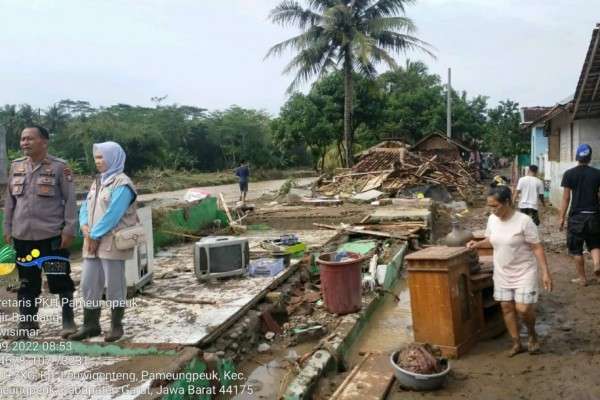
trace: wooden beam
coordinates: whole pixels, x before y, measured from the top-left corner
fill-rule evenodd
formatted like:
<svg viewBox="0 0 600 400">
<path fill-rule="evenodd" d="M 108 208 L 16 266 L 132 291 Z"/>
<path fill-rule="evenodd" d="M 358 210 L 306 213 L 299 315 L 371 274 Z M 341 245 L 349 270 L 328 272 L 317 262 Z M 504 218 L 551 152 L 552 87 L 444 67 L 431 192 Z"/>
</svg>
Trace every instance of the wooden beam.
<svg viewBox="0 0 600 400">
<path fill-rule="evenodd" d="M 574 120 L 576 113 L 577 115 L 579 105 L 582 97 L 586 82 L 590 73 L 598 46 L 600 42 L 600 31 L 597 26 L 596 31 L 596 36 L 595 41 L 593 45 L 589 60 L 588 61 L 587 67 L 582 78 L 580 90 L 576 99 L 573 110 L 573 113 L 570 120 Z"/>
<path fill-rule="evenodd" d="M 222 193 L 219 193 L 219 196 L 224 210 L 231 226 L 232 225 L 234 224 L 234 219 L 233 219 L 229 209 Z"/>
<path fill-rule="evenodd" d="M 358 176 L 373 174 L 377 174 L 388 173 L 395 171 L 392 169 L 387 169 L 389 170 L 372 171 L 368 172 L 354 173 L 339 175 L 333 177 L 334 181 L 337 178 L 351 177 Z"/>
<path fill-rule="evenodd" d="M 323 224 L 313 223 L 314 226 L 329 229 L 337 230 L 348 233 L 360 234 L 382 238 L 390 238 L 403 240 L 407 240 L 413 235 L 411 234 L 402 235 L 380 231 L 376 231 L 363 229 L 359 229 L 348 227 L 346 228 Z"/>
</svg>

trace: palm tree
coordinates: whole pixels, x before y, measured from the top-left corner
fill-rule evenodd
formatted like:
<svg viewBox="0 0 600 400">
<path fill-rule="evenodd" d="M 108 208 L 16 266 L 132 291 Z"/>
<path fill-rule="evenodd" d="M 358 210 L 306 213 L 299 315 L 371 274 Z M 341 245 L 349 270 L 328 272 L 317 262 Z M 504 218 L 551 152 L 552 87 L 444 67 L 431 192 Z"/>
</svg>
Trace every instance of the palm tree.
<svg viewBox="0 0 600 400">
<path fill-rule="evenodd" d="M 44 121 L 51 133 L 55 134 L 56 133 L 64 128 L 67 123 L 70 115 L 66 113 L 63 106 L 58 103 L 49 107 L 45 114 Z"/>
<path fill-rule="evenodd" d="M 417 29 L 412 20 L 404 16 L 405 6 L 415 0 L 305 0 L 306 8 L 295 0 L 284 0 L 271 11 L 269 17 L 272 22 L 284 26 L 295 26 L 303 30 L 301 34 L 277 44 L 270 49 L 265 57 L 281 55 L 287 48 L 298 52 L 284 70 L 284 74 L 296 70 L 296 75 L 288 89 L 289 94 L 300 85 L 315 76 L 319 77 L 337 67 L 343 69 L 345 98 L 344 107 L 344 137 L 346 166 L 350 167 L 353 161 L 352 152 L 353 131 L 352 131 L 353 73 L 360 73 L 371 78 L 376 74 L 375 64 L 383 62 L 393 69 L 398 67 L 390 52 L 400 53 L 415 49 L 423 51 L 433 56 L 428 44 L 413 36 Z"/>
</svg>

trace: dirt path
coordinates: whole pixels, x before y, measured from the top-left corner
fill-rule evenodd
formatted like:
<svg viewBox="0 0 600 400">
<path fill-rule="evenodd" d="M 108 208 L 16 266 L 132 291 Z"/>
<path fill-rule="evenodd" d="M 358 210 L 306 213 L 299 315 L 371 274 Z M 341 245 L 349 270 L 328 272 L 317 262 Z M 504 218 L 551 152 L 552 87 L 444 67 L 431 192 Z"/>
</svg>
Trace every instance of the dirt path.
<svg viewBox="0 0 600 400">
<path fill-rule="evenodd" d="M 550 294 L 543 294 L 538 305 L 538 330 L 541 337 L 543 354 L 532 356 L 525 353 L 510 359 L 504 355 L 509 346 L 509 338 L 506 334 L 496 339 L 478 343 L 466 356 L 451 363 L 453 369 L 446 388 L 434 393 L 419 393 L 403 391 L 395 385 L 387 399 L 391 400 L 422 399 L 526 399 L 600 399 L 600 285 L 595 283 L 583 289 L 569 282 L 575 276 L 571 260 L 565 253 L 563 233 L 558 233 L 555 215 L 545 214 L 541 220 L 546 224 L 539 229 L 543 239 L 547 244 L 547 254 L 556 289 Z M 482 221 L 483 209 L 473 211 L 479 215 L 477 220 Z M 586 265 L 591 266 L 591 259 Z"/>
<path fill-rule="evenodd" d="M 284 178 L 277 180 L 273 180 L 257 182 L 250 182 L 247 197 L 247 201 L 253 201 L 261 197 L 262 195 L 278 189 L 287 181 Z M 227 202 L 237 201 L 240 195 L 238 184 L 228 184 L 226 185 L 198 187 L 200 189 L 209 193 L 213 196 L 217 196 L 222 192 Z M 187 189 L 175 191 L 147 194 L 139 196 L 139 200 L 145 202 L 157 201 L 168 202 L 177 200 L 181 201 L 187 190 Z M 317 178 L 300 178 L 295 181 L 300 185 L 308 185 Z"/>
</svg>

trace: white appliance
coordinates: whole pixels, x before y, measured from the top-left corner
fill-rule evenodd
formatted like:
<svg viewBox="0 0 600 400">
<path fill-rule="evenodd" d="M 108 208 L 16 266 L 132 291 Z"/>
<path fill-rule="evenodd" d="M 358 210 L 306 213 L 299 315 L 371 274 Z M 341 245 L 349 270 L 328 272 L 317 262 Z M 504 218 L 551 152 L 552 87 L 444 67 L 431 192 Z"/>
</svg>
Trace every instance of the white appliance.
<svg viewBox="0 0 600 400">
<path fill-rule="evenodd" d="M 200 241 L 195 243 L 194 252 L 194 268 L 196 276 L 199 280 L 228 277 L 236 275 L 242 275 L 246 273 L 249 262 L 249 246 L 248 239 L 230 236 L 206 237 Z"/>
<path fill-rule="evenodd" d="M 135 247 L 133 257 L 125 262 L 126 279 L 128 296 L 132 296 L 142 287 L 152 281 L 153 275 L 153 266 L 154 256 L 153 241 L 152 212 L 151 207 L 138 208 L 137 213 L 141 223 L 143 225 L 146 237 L 146 242 Z"/>
</svg>

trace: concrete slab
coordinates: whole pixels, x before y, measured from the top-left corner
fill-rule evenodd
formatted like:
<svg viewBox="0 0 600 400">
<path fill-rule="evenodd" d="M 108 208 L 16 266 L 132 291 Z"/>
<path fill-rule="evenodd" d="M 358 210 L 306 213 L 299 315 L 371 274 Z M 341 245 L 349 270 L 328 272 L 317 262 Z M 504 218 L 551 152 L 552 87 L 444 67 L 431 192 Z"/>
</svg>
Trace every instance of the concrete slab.
<svg viewBox="0 0 600 400">
<path fill-rule="evenodd" d="M 211 283 L 197 281 L 193 271 L 192 245 L 186 245 L 169 249 L 174 257 L 156 257 L 155 262 L 154 281 L 143 289 L 143 293 L 129 300 L 124 320 L 125 336 L 120 341 L 134 343 L 159 344 L 163 343 L 192 345 L 198 342 L 237 312 L 274 281 L 278 277 L 236 277 Z M 56 296 L 46 297 L 48 301 L 39 308 L 39 316 L 43 319 L 37 340 L 58 339 L 61 326 L 60 307 Z M 16 314 L 11 318 L 0 319 L 0 330 L 8 331 L 16 325 Z M 104 330 L 110 327 L 110 313 L 103 309 L 101 321 Z M 81 301 L 76 300 L 76 314 L 77 322 L 81 321 L 82 306 Z M 104 341 L 102 337 L 90 338 L 90 342 Z M 79 291 L 74 295 L 79 299 Z"/>
<path fill-rule="evenodd" d="M 169 344 L 195 345 L 233 316 L 276 280 L 279 275 L 272 277 L 236 277 L 211 283 L 198 281 L 194 275 L 192 244 L 186 244 L 170 248 L 165 252 L 157 254 L 154 265 L 154 281 L 144 288 L 142 293 L 129 300 L 124 320 L 125 337 L 118 343 Z M 39 309 L 41 330 L 35 340 L 60 340 L 59 333 L 61 328 L 60 305 L 57 297 L 45 293 L 44 302 Z M 337 232 L 316 230 L 308 232 L 294 232 L 311 247 L 322 245 Z M 0 336 L 8 336 L 17 323 L 17 309 L 12 313 L 8 313 L 0 317 Z M 266 238 L 275 238 L 286 232 L 269 231 L 249 233 L 251 248 L 258 248 L 258 243 Z M 107 330 L 110 325 L 110 314 L 108 310 L 102 310 L 101 325 Z M 79 281 L 81 269 L 80 263 L 72 263 L 74 281 Z M 76 320 L 79 324 L 82 319 L 82 305 L 80 300 L 76 300 Z M 102 342 L 103 338 L 91 338 L 89 342 Z M 16 294 L 11 292 L 10 297 L 16 300 Z M 81 298 L 78 290 L 75 294 L 76 299 Z"/>
<path fill-rule="evenodd" d="M 421 221 L 426 222 L 427 226 L 431 226 L 432 220 L 432 213 L 430 210 L 421 208 L 409 208 L 387 207 L 383 207 L 374 211 L 370 216 L 369 221 L 385 222 L 394 221 Z"/>
<path fill-rule="evenodd" d="M 353 196 L 352 195 L 352 200 L 363 202 L 370 202 L 375 200 L 382 196 L 384 193 L 380 191 L 373 189 L 368 191 L 357 194 Z"/>
</svg>

